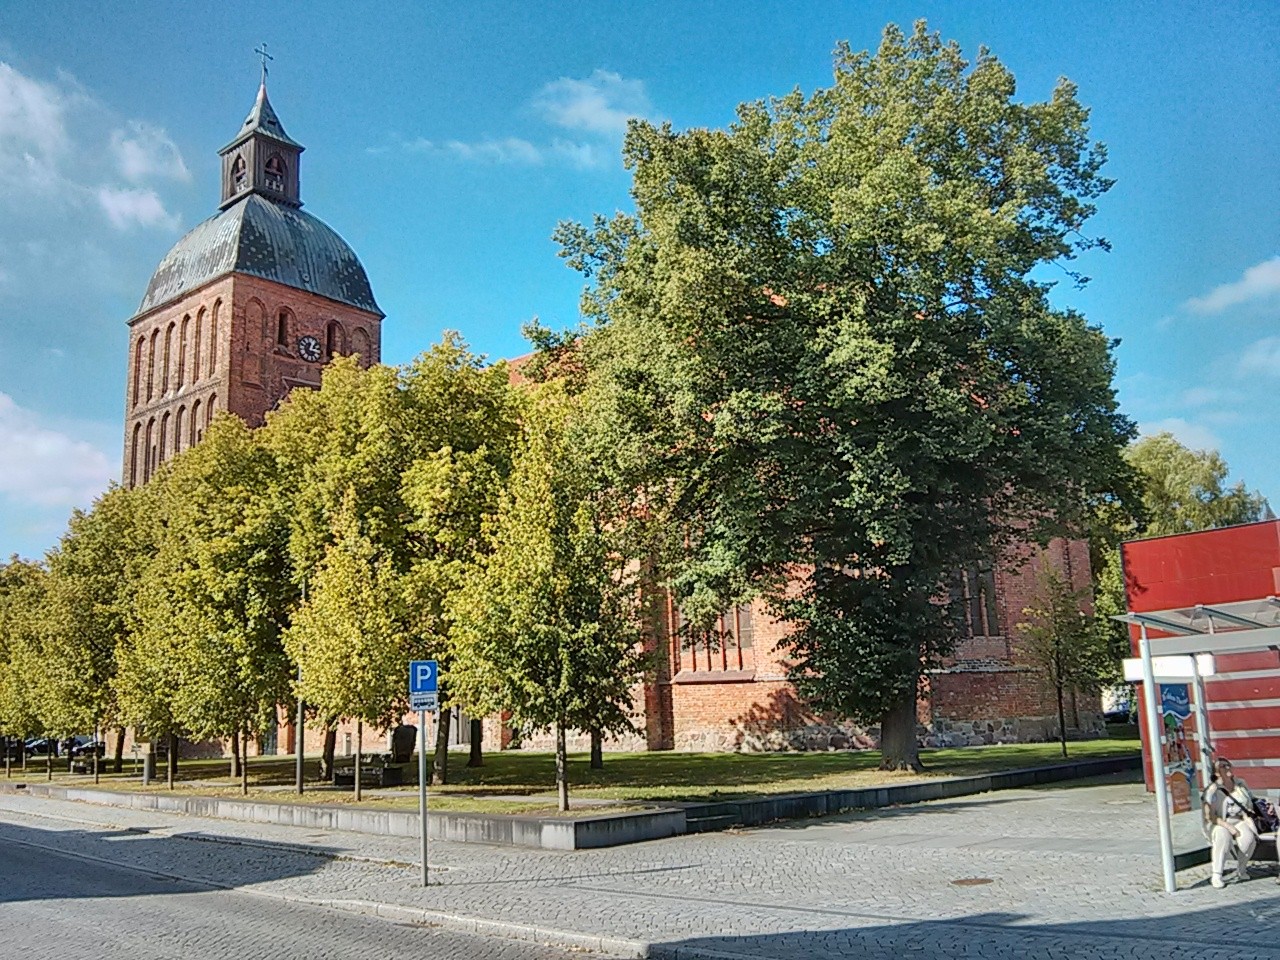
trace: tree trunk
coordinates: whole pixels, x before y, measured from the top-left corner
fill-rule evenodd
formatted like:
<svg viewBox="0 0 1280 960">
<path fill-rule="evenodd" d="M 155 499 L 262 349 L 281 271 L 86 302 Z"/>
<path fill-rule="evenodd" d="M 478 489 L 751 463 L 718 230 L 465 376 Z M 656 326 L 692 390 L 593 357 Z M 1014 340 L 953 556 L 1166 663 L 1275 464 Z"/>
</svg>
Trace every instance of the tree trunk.
<svg viewBox="0 0 1280 960">
<path fill-rule="evenodd" d="M 896 770 L 921 772 L 923 768 L 918 753 L 916 699 L 916 685 L 912 683 L 909 695 L 903 697 L 882 717 L 881 730 L 881 770 Z"/>
<path fill-rule="evenodd" d="M 175 781 L 178 768 L 178 738 L 176 733 L 168 733 L 168 746 L 166 762 L 168 786 L 170 790 L 174 789 Z"/>
<path fill-rule="evenodd" d="M 95 785 L 99 784 L 100 780 L 100 770 L 99 743 L 101 739 L 101 729 L 100 722 L 95 722 L 94 735 L 94 741 L 92 745 L 93 772 Z"/>
<path fill-rule="evenodd" d="M 124 727 L 116 727 L 116 734 L 115 743 L 113 754 L 112 769 L 115 774 L 123 774 L 123 758 L 126 732 Z"/>
<path fill-rule="evenodd" d="M 47 780 L 51 782 L 52 776 L 54 748 L 52 744 L 49 743 L 46 737 L 46 755 L 47 759 L 46 763 L 47 771 Z"/>
<path fill-rule="evenodd" d="M 363 726 L 362 720 L 358 720 L 356 728 L 356 748 L 354 760 L 354 798 L 357 803 L 362 800 L 361 781 L 362 740 Z"/>
<path fill-rule="evenodd" d="M 238 730 L 232 732 L 231 739 L 230 777 L 233 779 L 240 777 L 240 751 Z"/>
<path fill-rule="evenodd" d="M 482 746 L 483 724 L 481 720 L 470 719 L 470 753 L 467 765 L 469 769 L 483 766 Z"/>
<path fill-rule="evenodd" d="M 569 810 L 567 767 L 566 733 L 563 722 L 556 724 L 556 776 L 558 796 L 558 808 L 562 813 Z"/>
<path fill-rule="evenodd" d="M 243 796 L 247 796 L 248 790 L 248 763 L 247 748 L 249 737 L 248 724 L 246 720 L 243 727 L 243 733 L 241 739 L 242 748 L 241 777 L 241 787 Z"/>
<path fill-rule="evenodd" d="M 597 770 L 603 769 L 602 734 L 599 730 L 592 730 L 590 733 L 590 769 Z"/>
<path fill-rule="evenodd" d="M 326 723 L 321 762 L 321 780 L 332 781 L 334 774 L 337 730 L 335 721 L 330 720 Z"/>
<path fill-rule="evenodd" d="M 452 711 L 442 705 L 438 712 L 437 733 L 432 770 L 432 781 L 445 786 L 448 782 L 448 750 Z"/>
<path fill-rule="evenodd" d="M 1063 686 L 1059 683 L 1056 687 L 1056 692 L 1060 730 L 1061 752 L 1064 759 L 1068 758 L 1067 741 L 1067 733 L 1065 721 L 1064 696 Z"/>
</svg>

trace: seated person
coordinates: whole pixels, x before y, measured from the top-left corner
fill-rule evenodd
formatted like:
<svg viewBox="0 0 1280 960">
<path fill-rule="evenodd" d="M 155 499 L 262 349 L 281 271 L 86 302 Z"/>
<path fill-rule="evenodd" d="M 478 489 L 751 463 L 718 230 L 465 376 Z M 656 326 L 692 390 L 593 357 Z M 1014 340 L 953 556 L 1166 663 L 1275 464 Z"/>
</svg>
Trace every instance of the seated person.
<svg viewBox="0 0 1280 960">
<path fill-rule="evenodd" d="M 1211 839 L 1212 886 L 1219 889 L 1224 886 L 1223 875 L 1229 853 L 1234 845 L 1237 858 L 1237 880 L 1249 880 L 1247 865 L 1258 841 L 1258 834 L 1250 814 L 1254 807 L 1253 797 L 1244 782 L 1234 777 L 1230 761 L 1221 757 L 1215 764 L 1216 778 L 1206 790 L 1204 800 L 1207 810 L 1207 819 L 1212 828 Z"/>
</svg>

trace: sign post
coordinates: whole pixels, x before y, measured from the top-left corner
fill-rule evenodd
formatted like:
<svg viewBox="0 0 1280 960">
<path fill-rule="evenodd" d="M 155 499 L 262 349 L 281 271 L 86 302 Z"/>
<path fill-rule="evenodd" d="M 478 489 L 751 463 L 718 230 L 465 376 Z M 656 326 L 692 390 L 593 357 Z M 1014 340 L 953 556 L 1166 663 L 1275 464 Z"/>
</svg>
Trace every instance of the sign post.
<svg viewBox="0 0 1280 960">
<path fill-rule="evenodd" d="M 422 879 L 423 886 L 429 886 L 428 849 L 427 749 L 427 717 L 429 711 L 433 713 L 438 710 L 438 664 L 435 660 L 410 661 L 409 683 L 410 706 L 419 713 L 418 769 Z"/>
</svg>

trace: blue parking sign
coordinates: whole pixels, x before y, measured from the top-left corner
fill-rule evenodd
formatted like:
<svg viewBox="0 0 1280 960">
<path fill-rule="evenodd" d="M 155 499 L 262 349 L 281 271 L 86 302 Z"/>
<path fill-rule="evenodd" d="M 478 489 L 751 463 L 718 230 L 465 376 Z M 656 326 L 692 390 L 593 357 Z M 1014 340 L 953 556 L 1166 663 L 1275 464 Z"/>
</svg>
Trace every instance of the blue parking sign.
<svg viewBox="0 0 1280 960">
<path fill-rule="evenodd" d="M 409 690 L 410 694 L 427 693 L 434 693 L 438 691 L 438 670 L 437 661 L 433 660 L 410 661 L 409 680 Z"/>
</svg>

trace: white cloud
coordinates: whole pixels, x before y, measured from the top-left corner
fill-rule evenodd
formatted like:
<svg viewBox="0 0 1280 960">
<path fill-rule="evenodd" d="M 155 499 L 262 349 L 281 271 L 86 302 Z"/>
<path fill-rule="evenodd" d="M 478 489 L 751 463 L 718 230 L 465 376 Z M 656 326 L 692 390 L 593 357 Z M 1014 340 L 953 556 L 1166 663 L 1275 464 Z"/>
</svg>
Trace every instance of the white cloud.
<svg viewBox="0 0 1280 960">
<path fill-rule="evenodd" d="M 1184 406 L 1194 408 L 1202 408 L 1226 404 L 1237 404 L 1243 402 L 1243 396 L 1239 390 L 1220 387 L 1208 386 L 1196 386 L 1185 390 L 1181 395 L 1181 402 Z"/>
<path fill-rule="evenodd" d="M 172 179 L 185 182 L 190 180 L 191 176 L 178 148 L 162 129 L 139 121 L 131 121 L 126 128 L 113 131 L 111 135 L 111 146 L 120 174 L 131 183 L 142 183 L 154 177 Z"/>
<path fill-rule="evenodd" d="M 532 143 L 523 139 L 510 137 L 501 139 L 492 139 L 475 142 L 447 141 L 442 148 L 462 160 L 501 164 L 540 165 L 543 161 L 542 152 Z"/>
<path fill-rule="evenodd" d="M 1190 311 L 1205 315 L 1218 314 L 1231 307 L 1252 301 L 1265 300 L 1280 296 L 1280 256 L 1276 256 L 1246 269 L 1240 280 L 1219 286 L 1205 296 L 1188 300 L 1184 305 Z"/>
<path fill-rule="evenodd" d="M 134 226 L 177 228 L 179 221 L 177 217 L 167 212 L 158 194 L 153 189 L 132 188 L 120 189 L 109 187 L 100 187 L 97 193 L 98 202 L 112 224 L 117 230 L 127 230 Z"/>
<path fill-rule="evenodd" d="M 1262 375 L 1280 377 L 1280 337 L 1268 337 L 1257 341 L 1245 348 L 1240 354 L 1239 369 L 1243 375 Z"/>
<path fill-rule="evenodd" d="M 1140 433 L 1146 437 L 1162 432 L 1168 432 L 1186 446 L 1194 450 L 1216 450 L 1221 448 L 1221 442 L 1217 436 L 1205 426 L 1176 417 L 1140 424 Z"/>
<path fill-rule="evenodd" d="M 533 106 L 543 117 L 556 126 L 607 137 L 619 136 L 624 132 L 629 118 L 647 116 L 652 108 L 646 93 L 643 81 L 626 79 L 614 72 L 597 69 L 587 79 L 561 78 L 544 86 L 534 97 Z"/>
<path fill-rule="evenodd" d="M 462 161 L 502 165 L 540 166 L 545 165 L 565 165 L 581 170 L 600 168 L 618 155 L 617 143 L 629 118 L 647 116 L 652 110 L 642 81 L 626 79 L 613 72 L 597 70 L 587 79 L 561 78 L 545 85 L 533 96 L 531 104 L 537 116 L 552 126 L 581 133 L 583 140 L 554 137 L 546 142 L 516 137 L 436 141 L 420 137 L 408 141 L 392 137 L 392 144 L 403 152 L 448 156 Z M 388 152 L 388 146 L 374 146 L 366 149 L 367 154 L 378 155 Z"/>
<path fill-rule="evenodd" d="M 189 181 L 190 173 L 176 144 L 159 127 L 137 120 L 124 121 L 65 73 L 48 82 L 26 76 L 9 64 L 0 61 L 0 240 L 61 231 L 67 236 L 84 237 L 92 228 L 84 214 L 96 208 L 106 219 L 98 222 L 121 230 L 125 225 L 174 228 L 178 225 L 151 184 L 156 181 Z"/>
<path fill-rule="evenodd" d="M 54 85 L 42 83 L 25 76 L 6 63 L 0 62 L 0 148 L 7 154 L 29 155 L 46 160 L 65 149 L 68 139 L 64 122 L 70 94 Z"/>
<path fill-rule="evenodd" d="M 89 443 L 43 425 L 37 415 L 18 406 L 8 395 L 0 393 L 0 449 L 6 453 L 0 460 L 0 494 L 20 505 L 69 508 L 87 506 L 116 476 L 116 467 L 101 450 Z"/>
</svg>

